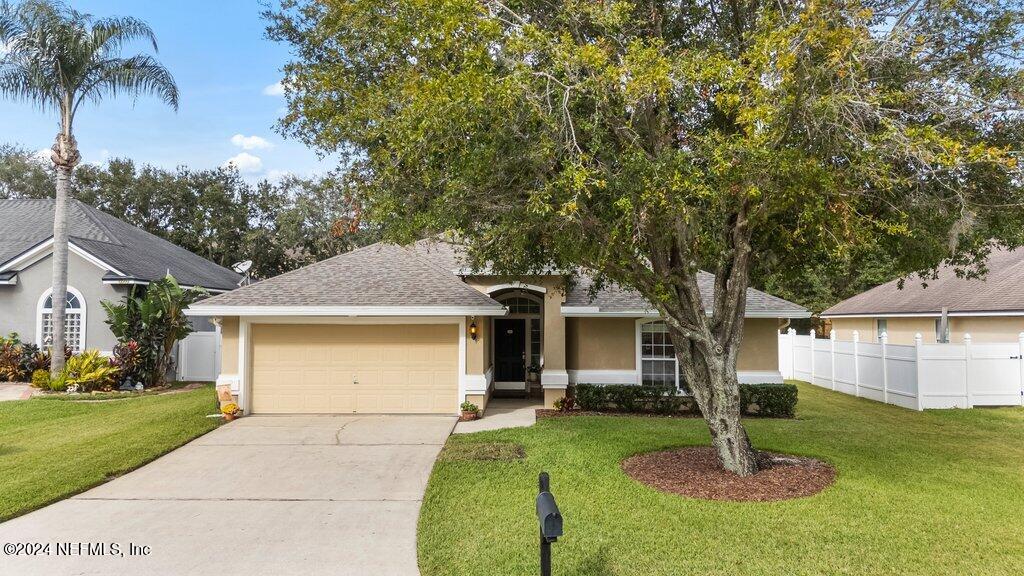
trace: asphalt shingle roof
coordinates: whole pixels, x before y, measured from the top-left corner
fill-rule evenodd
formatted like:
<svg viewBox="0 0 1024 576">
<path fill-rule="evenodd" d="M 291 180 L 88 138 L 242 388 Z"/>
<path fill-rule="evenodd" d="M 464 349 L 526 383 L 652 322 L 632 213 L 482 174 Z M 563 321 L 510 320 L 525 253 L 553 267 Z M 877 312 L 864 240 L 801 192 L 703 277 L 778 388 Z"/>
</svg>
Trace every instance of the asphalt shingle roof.
<svg viewBox="0 0 1024 576">
<path fill-rule="evenodd" d="M 651 309 L 650 304 L 636 291 L 620 287 L 614 284 L 606 284 L 592 298 L 590 294 L 594 279 L 582 273 L 566 296 L 565 306 L 576 307 L 596 307 L 603 312 L 647 311 Z M 464 271 L 466 267 L 458 246 L 452 243 L 438 240 L 420 240 L 413 245 L 413 249 L 439 266 L 454 273 Z M 809 313 L 807 309 L 797 304 L 752 288 L 747 290 L 747 300 L 746 305 L 748 313 L 779 313 L 783 315 L 804 315 Z M 701 271 L 697 277 L 705 307 L 711 310 L 714 291 L 714 275 Z"/>
<path fill-rule="evenodd" d="M 899 281 L 895 280 L 868 290 L 839 303 L 823 312 L 822 316 L 918 313 L 941 313 L 942 308 L 948 308 L 949 312 L 995 312 L 1024 311 L 1024 250 L 1013 251 L 999 248 L 991 253 L 987 263 L 989 271 L 984 279 L 969 279 L 957 277 L 953 266 L 944 266 L 939 269 L 937 280 L 927 280 L 927 287 L 923 286 L 920 278 L 907 278 L 901 290 L 898 285 Z"/>
<path fill-rule="evenodd" d="M 602 312 L 648 311 L 652 309 L 651 305 L 636 291 L 613 284 L 606 284 L 595 294 L 590 294 L 595 281 L 589 276 L 581 275 L 566 296 L 565 307 L 596 307 Z M 752 288 L 748 288 L 746 298 L 746 314 L 766 314 L 777 313 L 784 317 L 790 315 L 804 315 L 808 313 L 807 309 L 797 304 Z M 714 275 L 700 270 L 698 277 L 698 284 L 705 309 L 709 310 L 713 307 Z"/>
<path fill-rule="evenodd" d="M 234 290 L 241 277 L 236 273 L 174 244 L 76 200 L 69 200 L 68 211 L 69 237 L 72 242 L 114 268 L 126 278 L 148 281 L 160 279 L 169 272 L 182 284 L 221 290 Z M 8 199 L 0 201 L 0 266 L 52 237 L 54 199 Z M 107 277 L 118 277 L 115 273 Z"/>
<path fill-rule="evenodd" d="M 500 307 L 500 304 L 466 284 L 448 270 L 423 257 L 414 249 L 383 243 L 379 243 L 351 251 L 275 277 L 206 300 L 192 308 L 211 306 L 457 306 Z"/>
</svg>

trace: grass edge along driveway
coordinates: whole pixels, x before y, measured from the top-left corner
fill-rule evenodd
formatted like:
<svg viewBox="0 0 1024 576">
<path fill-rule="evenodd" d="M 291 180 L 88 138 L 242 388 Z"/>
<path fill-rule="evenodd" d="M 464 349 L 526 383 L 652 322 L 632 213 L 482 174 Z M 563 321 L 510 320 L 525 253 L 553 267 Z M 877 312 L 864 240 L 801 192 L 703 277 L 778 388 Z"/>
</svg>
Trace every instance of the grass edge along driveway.
<svg viewBox="0 0 1024 576">
<path fill-rule="evenodd" d="M 702 420 L 622 417 L 578 417 L 541 420 L 535 427 L 452 436 L 448 446 L 477 442 L 511 442 L 524 446 L 526 459 L 507 461 L 438 460 L 433 471 L 421 511 L 418 534 L 419 565 L 423 576 L 488 574 L 529 575 L 538 573 L 536 520 L 533 508 L 538 471 L 547 470 L 565 520 L 566 536 L 553 546 L 554 567 L 559 575 L 671 575 L 886 574 L 927 575 L 982 574 L 993 576 L 1017 574 L 1024 563 L 1024 530 L 1020 530 L 1020 510 L 1024 509 L 1024 408 L 1009 408 L 914 412 L 802 384 L 796 420 L 746 419 L 748 429 L 757 448 L 827 459 L 839 470 L 836 484 L 814 497 L 773 503 L 731 503 L 699 501 L 661 493 L 636 483 L 621 472 L 620 461 L 632 454 L 710 441 Z"/>
<path fill-rule="evenodd" d="M 205 416 L 219 412 L 212 385 L 185 392 L 100 402 L 31 400 L 0 402 L 0 522 L 81 492 L 138 467 L 217 427 L 222 420 Z"/>
</svg>

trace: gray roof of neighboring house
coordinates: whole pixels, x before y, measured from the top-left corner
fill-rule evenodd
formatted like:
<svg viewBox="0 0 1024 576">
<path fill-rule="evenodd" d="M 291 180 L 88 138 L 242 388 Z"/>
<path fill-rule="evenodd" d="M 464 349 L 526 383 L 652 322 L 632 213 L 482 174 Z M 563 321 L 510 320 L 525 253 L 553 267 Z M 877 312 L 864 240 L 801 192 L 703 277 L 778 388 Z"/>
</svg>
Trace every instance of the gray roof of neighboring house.
<svg viewBox="0 0 1024 576">
<path fill-rule="evenodd" d="M 837 304 L 824 311 L 821 316 L 941 313 L 942 308 L 948 308 L 949 312 L 1015 312 L 1024 311 L 1024 250 L 1007 250 L 1002 248 L 993 250 L 987 262 L 988 274 L 983 278 L 970 279 L 957 277 L 954 267 L 944 266 L 939 269 L 937 279 L 926 280 L 927 287 L 923 286 L 920 278 L 907 278 L 901 290 L 897 279 L 861 293 Z"/>
<path fill-rule="evenodd" d="M 179 283 L 219 290 L 234 290 L 241 277 L 236 273 L 189 251 L 77 200 L 69 200 L 68 207 L 69 240 L 121 273 L 109 273 L 104 279 L 115 280 L 120 278 L 147 282 L 162 278 L 169 272 Z M 0 267 L 22 254 L 52 237 L 54 204 L 54 199 L 0 199 Z"/>
<path fill-rule="evenodd" d="M 500 304 L 466 284 L 448 270 L 425 258 L 415 249 L 383 243 L 377 243 L 306 266 L 203 301 L 192 308 L 200 310 L 209 306 L 357 307 L 364 306 L 485 307 L 501 308 Z"/>
<path fill-rule="evenodd" d="M 652 307 L 638 292 L 620 287 L 614 284 L 606 284 L 595 294 L 591 294 L 593 279 L 586 275 L 580 275 L 566 296 L 565 306 L 597 308 L 599 312 L 607 313 L 649 311 Z M 809 310 L 799 305 L 755 289 L 751 288 L 747 292 L 746 313 L 756 315 L 769 315 L 777 313 L 782 317 L 793 316 L 809 316 Z M 458 246 L 450 242 L 429 239 L 416 242 L 412 247 L 420 254 L 453 273 L 466 272 L 467 268 Z M 701 271 L 698 277 L 698 282 L 706 308 L 710 310 L 712 306 L 714 275 Z M 480 274 L 487 275 L 486 269 Z"/>
</svg>

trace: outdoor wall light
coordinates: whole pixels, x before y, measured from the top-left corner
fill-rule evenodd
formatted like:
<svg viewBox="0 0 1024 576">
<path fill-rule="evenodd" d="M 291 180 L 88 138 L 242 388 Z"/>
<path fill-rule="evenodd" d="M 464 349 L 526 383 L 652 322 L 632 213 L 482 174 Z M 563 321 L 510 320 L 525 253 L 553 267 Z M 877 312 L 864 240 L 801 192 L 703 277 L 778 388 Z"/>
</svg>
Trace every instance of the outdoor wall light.
<svg viewBox="0 0 1024 576">
<path fill-rule="evenodd" d="M 472 340 L 476 342 L 478 335 L 478 329 L 475 320 L 470 323 L 469 329 L 469 333 Z"/>
</svg>

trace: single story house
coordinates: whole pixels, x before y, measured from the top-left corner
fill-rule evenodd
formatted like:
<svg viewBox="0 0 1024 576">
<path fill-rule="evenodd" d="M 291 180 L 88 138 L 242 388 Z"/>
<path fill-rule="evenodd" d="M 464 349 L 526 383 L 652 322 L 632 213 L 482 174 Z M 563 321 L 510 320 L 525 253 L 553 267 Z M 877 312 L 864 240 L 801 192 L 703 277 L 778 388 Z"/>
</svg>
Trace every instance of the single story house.
<svg viewBox="0 0 1024 576">
<path fill-rule="evenodd" d="M 66 305 L 66 342 L 76 351 L 95 348 L 109 355 L 117 341 L 105 323 L 106 316 L 100 302 L 121 300 L 132 286 L 145 285 L 170 273 L 183 285 L 201 287 L 212 293 L 222 293 L 237 288 L 241 277 L 230 270 L 77 200 L 68 200 L 69 243 L 68 286 Z M 0 334 L 18 333 L 23 340 L 45 345 L 52 333 L 51 313 L 53 225 L 55 200 L 50 199 L 0 199 Z M 214 327 L 203 319 L 195 323 L 197 330 L 213 331 Z"/>
<path fill-rule="evenodd" d="M 628 384 L 667 382 L 681 386 L 673 348 L 658 314 L 635 292 L 607 286 L 590 299 L 590 281 L 586 276 L 566 290 L 566 278 L 559 274 L 507 277 L 465 268 L 456 245 L 426 239 L 406 248 L 380 242 L 191 305 L 188 314 L 214 318 L 221 327 L 223 341 L 220 386 L 231 390 L 246 413 L 456 413 L 463 399 L 485 408 L 495 389 L 542 393 L 547 406 L 563 396 L 569 383 Z M 740 379 L 747 382 L 781 382 L 777 348 L 780 319 L 810 316 L 803 307 L 752 289 L 747 298 L 747 323 L 739 361 Z M 706 294 L 712 294 L 712 275 L 701 275 Z"/>
<path fill-rule="evenodd" d="M 1024 251 L 1000 249 L 992 251 L 987 263 L 989 271 L 986 277 L 971 279 L 958 277 L 953 266 L 939 268 L 937 278 L 928 280 L 924 286 L 919 278 L 906 278 L 902 290 L 897 279 L 856 295 L 825 310 L 820 316 L 829 321 L 837 339 L 849 341 L 856 330 L 860 341 L 878 343 L 883 332 L 891 344 L 914 344 L 915 335 L 920 333 L 924 343 L 961 342 L 965 334 L 970 334 L 973 342 L 1017 342 L 1019 334 L 1024 331 Z"/>
</svg>

